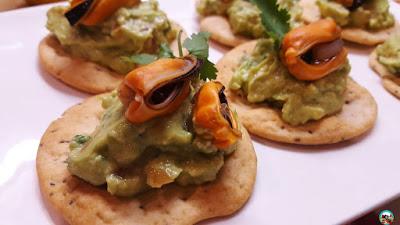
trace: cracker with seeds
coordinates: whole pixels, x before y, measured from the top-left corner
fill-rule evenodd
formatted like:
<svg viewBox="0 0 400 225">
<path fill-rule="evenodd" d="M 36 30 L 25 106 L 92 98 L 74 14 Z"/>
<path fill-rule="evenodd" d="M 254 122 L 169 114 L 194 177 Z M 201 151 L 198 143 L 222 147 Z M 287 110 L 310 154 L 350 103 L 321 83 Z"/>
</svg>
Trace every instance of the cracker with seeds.
<svg viewBox="0 0 400 225">
<path fill-rule="evenodd" d="M 349 78 L 345 95 L 345 103 L 341 111 L 331 116 L 328 116 L 320 120 L 309 122 L 304 125 L 298 126 L 292 126 L 284 122 L 280 116 L 280 111 L 270 107 L 266 104 L 251 104 L 244 98 L 237 95 L 227 88 L 226 94 L 230 102 L 232 108 L 237 111 L 240 119 L 249 132 L 261 137 L 275 141 L 289 143 L 308 145 L 331 144 L 355 138 L 365 133 L 373 127 L 377 117 L 377 106 L 375 100 L 367 90 L 350 79 Z M 239 46 L 228 53 L 217 63 L 218 73 L 217 80 L 221 81 L 228 88 L 230 80 L 244 55 L 252 53 L 257 41 L 252 41 Z"/>
<path fill-rule="evenodd" d="M 54 77 L 60 80 L 68 85 L 81 91 L 93 94 L 97 94 L 107 92 L 113 90 L 118 87 L 124 76 L 96 63 L 72 56 L 65 51 L 55 36 L 49 35 L 42 40 L 39 45 L 39 58 L 40 64 L 45 71 Z M 170 46 L 176 56 L 178 53 L 178 44 L 176 39 L 170 45 Z M 174 29 L 179 30 L 183 28 L 173 22 Z M 187 35 L 182 33 L 182 39 L 186 39 Z"/>
<path fill-rule="evenodd" d="M 42 137 L 36 160 L 36 165 L 41 191 L 44 199 L 72 225 L 102 224 L 137 225 L 150 225 L 163 224 L 186 225 L 193 224 L 205 219 L 233 214 L 243 206 L 251 195 L 255 182 L 257 161 L 256 157 L 250 138 L 246 131 L 242 129 L 243 138 L 238 144 L 238 149 L 228 157 L 216 180 L 199 186 L 181 186 L 172 184 L 139 195 L 133 198 L 118 198 L 111 195 L 102 187 L 95 187 L 69 173 L 66 162 L 69 152 L 69 141 L 75 135 L 81 133 L 91 133 L 99 123 L 102 110 L 100 96 L 94 96 L 66 111 L 62 117 L 52 123 Z"/>
<path fill-rule="evenodd" d="M 376 31 L 371 31 L 359 28 L 343 28 L 342 33 L 342 39 L 359 44 L 363 45 L 372 46 L 382 43 L 396 30 L 399 25 L 397 22 L 394 27 L 382 30 Z M 321 19 L 319 8 L 316 4 L 316 0 L 300 0 L 300 4 L 303 9 L 303 17 L 306 22 L 310 23 Z"/>
<path fill-rule="evenodd" d="M 384 65 L 381 64 L 378 60 L 378 58 L 376 52 L 374 52 L 376 51 L 372 52 L 369 59 L 369 63 L 370 67 L 374 70 L 380 75 L 382 79 L 382 83 L 385 89 L 395 96 L 400 99 L 400 77 L 396 76 L 396 75 L 391 73 L 390 71 L 386 69 Z"/>
</svg>

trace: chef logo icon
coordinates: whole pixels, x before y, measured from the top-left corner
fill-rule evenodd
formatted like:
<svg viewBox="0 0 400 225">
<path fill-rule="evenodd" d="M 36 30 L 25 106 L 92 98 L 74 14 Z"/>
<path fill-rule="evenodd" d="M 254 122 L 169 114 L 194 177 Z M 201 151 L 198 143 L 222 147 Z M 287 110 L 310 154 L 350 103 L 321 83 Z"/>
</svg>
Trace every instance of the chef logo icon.
<svg viewBox="0 0 400 225">
<path fill-rule="evenodd" d="M 384 210 L 380 212 L 379 216 L 379 220 L 382 225 L 391 225 L 394 221 L 394 214 L 389 210 Z"/>
</svg>

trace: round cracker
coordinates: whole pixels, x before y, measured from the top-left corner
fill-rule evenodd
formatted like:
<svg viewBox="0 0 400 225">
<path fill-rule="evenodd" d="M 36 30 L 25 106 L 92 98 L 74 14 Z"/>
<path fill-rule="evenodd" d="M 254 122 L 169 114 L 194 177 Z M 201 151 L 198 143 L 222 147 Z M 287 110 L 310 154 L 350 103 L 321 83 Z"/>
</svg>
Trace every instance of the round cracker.
<svg viewBox="0 0 400 225">
<path fill-rule="evenodd" d="M 342 38 L 345 40 L 363 45 L 372 46 L 382 43 L 398 28 L 398 24 L 397 21 L 394 27 L 378 31 L 371 31 L 363 29 L 357 28 L 343 28 L 342 33 Z M 305 22 L 309 23 L 314 22 L 321 19 L 319 8 L 316 4 L 316 0 L 300 0 L 300 4 L 303 9 L 303 17 Z"/>
<path fill-rule="evenodd" d="M 377 56 L 376 51 L 373 51 L 370 56 L 369 59 L 369 64 L 372 69 L 377 72 L 377 74 L 381 76 L 382 78 L 382 83 L 385 89 L 395 96 L 400 99 L 400 77 L 397 76 L 393 74 L 382 65 L 378 60 Z"/>
<path fill-rule="evenodd" d="M 197 186 L 190 186 L 184 187 L 176 185 L 167 185 L 160 189 L 153 190 L 132 198 L 118 198 L 111 195 L 103 188 L 93 186 L 74 176 L 69 173 L 66 162 L 69 152 L 69 141 L 74 135 L 91 133 L 99 123 L 99 119 L 103 111 L 99 97 L 94 96 L 66 111 L 63 116 L 51 124 L 42 138 L 37 155 L 36 164 L 40 188 L 43 196 L 71 225 L 81 225 L 94 224 L 145 225 L 168 224 L 181 225 L 192 224 L 208 218 L 230 215 L 242 207 L 251 195 L 255 182 L 257 162 L 252 143 L 247 132 L 243 129 L 243 138 L 239 143 L 237 151 L 228 157 L 216 180 L 212 182 Z"/>
<path fill-rule="evenodd" d="M 363 45 L 372 46 L 382 43 L 389 38 L 392 33 L 397 29 L 398 25 L 397 21 L 394 27 L 378 31 L 370 31 L 358 28 L 347 28 L 343 29 L 342 34 L 342 38 L 345 40 L 349 41 Z"/>
<path fill-rule="evenodd" d="M 247 38 L 239 35 L 234 34 L 227 18 L 223 16 L 207 16 L 203 18 L 202 18 L 200 22 L 200 30 L 205 32 L 209 32 L 211 35 L 211 39 L 219 43 L 230 47 L 234 47 L 239 45 L 248 41 L 250 41 L 251 40 Z"/>
<path fill-rule="evenodd" d="M 292 126 L 284 122 L 280 116 L 280 111 L 269 107 L 265 104 L 251 104 L 244 98 L 237 95 L 227 88 L 226 94 L 232 107 L 236 110 L 242 122 L 249 132 L 261 137 L 279 142 L 309 145 L 330 144 L 340 142 L 360 136 L 372 128 L 377 118 L 377 106 L 374 99 L 367 90 L 349 79 L 345 96 L 345 104 L 340 112 L 317 121 L 309 122 L 304 125 L 298 126 Z M 256 40 L 239 46 L 229 52 L 217 63 L 218 73 L 217 79 L 221 81 L 224 85 L 228 87 L 231 78 L 240 63 L 243 56 L 252 52 L 256 44 Z"/>
<path fill-rule="evenodd" d="M 39 43 L 39 60 L 40 64 L 46 72 L 70 86 L 84 92 L 95 94 L 103 93 L 111 91 L 117 88 L 124 77 L 124 75 L 119 74 L 105 67 L 78 57 L 74 57 L 65 51 L 55 36 L 49 35 Z M 174 54 L 178 54 L 178 44 L 176 39 L 169 45 L 174 52 Z M 183 29 L 175 23 L 172 23 L 174 29 L 181 30 Z M 182 40 L 187 36 L 185 31 L 182 35 Z"/>
</svg>

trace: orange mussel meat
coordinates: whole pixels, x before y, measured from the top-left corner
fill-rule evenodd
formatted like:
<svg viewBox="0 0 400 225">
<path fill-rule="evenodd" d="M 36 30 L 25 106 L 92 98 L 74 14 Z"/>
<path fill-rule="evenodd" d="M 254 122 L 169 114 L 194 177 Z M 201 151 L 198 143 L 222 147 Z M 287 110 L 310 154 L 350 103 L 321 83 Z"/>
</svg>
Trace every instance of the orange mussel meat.
<svg viewBox="0 0 400 225">
<path fill-rule="evenodd" d="M 119 97 L 121 101 L 126 108 L 125 117 L 132 123 L 142 123 L 156 117 L 168 114 L 176 111 L 183 102 L 190 94 L 190 77 L 198 72 L 198 60 L 190 55 L 184 58 L 166 59 L 161 59 L 142 67 L 136 69 L 129 73 L 121 84 L 119 90 Z"/>
<path fill-rule="evenodd" d="M 231 110 L 230 110 L 224 94 L 224 86 L 218 82 L 208 82 L 203 85 L 197 94 L 196 101 L 194 109 L 193 122 L 195 129 L 206 130 L 207 135 L 212 134 L 212 141 L 214 145 L 221 149 L 225 149 L 237 142 L 241 136 L 241 132 L 239 131 L 237 122 Z M 198 132 L 196 133 L 200 134 L 203 132 Z"/>
<path fill-rule="evenodd" d="M 341 67 L 347 61 L 347 51 L 343 46 L 337 47 L 340 49 L 335 49 L 335 55 L 323 61 L 316 63 L 307 62 L 303 59 L 303 55 L 313 48 L 319 45 L 328 43 L 333 43 L 341 40 L 341 28 L 331 19 L 323 19 L 308 25 L 291 30 L 290 32 L 286 34 L 282 42 L 281 49 L 281 57 L 282 61 L 286 66 L 291 74 L 300 80 L 318 80 Z"/>
</svg>

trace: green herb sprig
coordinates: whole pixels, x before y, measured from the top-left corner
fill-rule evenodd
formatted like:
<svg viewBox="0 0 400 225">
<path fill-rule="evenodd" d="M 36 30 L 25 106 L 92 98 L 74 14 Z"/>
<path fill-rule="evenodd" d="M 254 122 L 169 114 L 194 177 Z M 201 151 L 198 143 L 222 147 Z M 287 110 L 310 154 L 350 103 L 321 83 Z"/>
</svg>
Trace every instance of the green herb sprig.
<svg viewBox="0 0 400 225">
<path fill-rule="evenodd" d="M 210 79 L 211 80 L 215 79 L 217 75 L 217 68 L 216 70 L 215 64 L 208 60 L 209 52 L 209 47 L 208 42 L 210 35 L 208 32 L 199 32 L 201 33 L 191 35 L 191 38 L 188 38 L 184 41 L 183 46 L 188 50 L 190 54 L 202 60 L 202 65 L 200 69 L 200 78 L 204 80 Z"/>
<path fill-rule="evenodd" d="M 206 32 L 201 32 L 196 34 L 192 34 L 191 37 L 184 40 L 182 45 L 181 39 L 182 31 L 180 31 L 178 35 L 178 39 L 179 57 L 183 57 L 183 47 L 187 49 L 189 53 L 202 61 L 202 65 L 200 69 L 200 78 L 204 80 L 208 79 L 212 80 L 216 78 L 217 70 L 214 63 L 208 60 L 209 52 L 209 47 L 208 43 L 210 34 Z M 145 65 L 153 62 L 161 58 L 175 58 L 173 53 L 168 44 L 164 43 L 160 47 L 158 55 L 145 53 L 133 55 L 129 57 L 124 57 L 124 60 L 135 63 L 141 65 Z"/>
<path fill-rule="evenodd" d="M 255 4 L 261 11 L 261 17 L 262 23 L 265 29 L 267 34 L 275 41 L 275 46 L 278 50 L 285 35 L 290 29 L 290 15 L 287 9 L 279 6 L 277 0 L 251 0 L 251 2 Z"/>
</svg>

